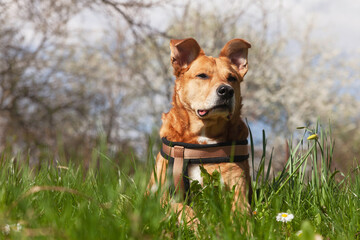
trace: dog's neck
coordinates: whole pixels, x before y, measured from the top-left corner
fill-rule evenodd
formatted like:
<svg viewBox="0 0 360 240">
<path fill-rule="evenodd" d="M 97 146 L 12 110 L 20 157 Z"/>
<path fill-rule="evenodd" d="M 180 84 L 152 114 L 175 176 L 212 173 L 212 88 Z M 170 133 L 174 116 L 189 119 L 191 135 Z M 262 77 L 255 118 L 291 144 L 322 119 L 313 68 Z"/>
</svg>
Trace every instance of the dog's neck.
<svg viewBox="0 0 360 240">
<path fill-rule="evenodd" d="M 247 138 L 248 134 L 248 130 L 245 124 L 240 117 L 240 108 L 235 112 L 231 119 L 221 118 L 203 120 L 198 117 L 195 112 L 185 108 L 177 98 L 175 95 L 173 101 L 173 106 L 168 113 L 162 115 L 163 124 L 160 130 L 160 136 L 172 141 L 191 143 L 205 144 L 238 140 L 243 140 Z"/>
</svg>

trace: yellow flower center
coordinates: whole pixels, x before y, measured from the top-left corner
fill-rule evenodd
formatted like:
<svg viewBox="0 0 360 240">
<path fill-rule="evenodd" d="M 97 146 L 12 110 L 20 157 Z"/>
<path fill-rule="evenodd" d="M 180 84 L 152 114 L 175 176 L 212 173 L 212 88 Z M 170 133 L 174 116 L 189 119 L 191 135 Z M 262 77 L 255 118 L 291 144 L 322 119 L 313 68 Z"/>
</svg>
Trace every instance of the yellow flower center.
<svg viewBox="0 0 360 240">
<path fill-rule="evenodd" d="M 284 218 L 286 218 L 288 215 L 289 214 L 283 213 L 281 216 Z"/>
</svg>

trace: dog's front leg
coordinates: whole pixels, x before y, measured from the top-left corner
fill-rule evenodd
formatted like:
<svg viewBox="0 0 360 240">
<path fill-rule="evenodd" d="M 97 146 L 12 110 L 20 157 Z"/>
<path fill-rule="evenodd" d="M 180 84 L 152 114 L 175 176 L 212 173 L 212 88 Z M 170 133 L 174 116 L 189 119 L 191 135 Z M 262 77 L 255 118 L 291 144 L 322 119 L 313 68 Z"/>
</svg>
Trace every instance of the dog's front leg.
<svg viewBox="0 0 360 240">
<path fill-rule="evenodd" d="M 166 186 L 166 178 L 167 164 L 167 160 L 162 157 L 160 153 L 157 156 L 155 165 L 152 173 L 150 179 L 149 183 L 147 187 L 147 194 L 151 193 L 150 192 L 154 193 L 158 191 L 160 187 L 161 188 L 162 188 Z M 161 191 L 161 192 L 165 189 L 160 189 Z"/>
<path fill-rule="evenodd" d="M 248 214 L 251 214 L 251 209 L 250 205 L 248 201 L 247 194 L 245 193 L 249 192 L 250 193 L 251 192 L 246 185 L 245 182 L 242 182 L 237 185 L 235 185 L 235 189 L 234 198 L 232 204 L 232 211 L 240 210 L 240 212 Z"/>
<path fill-rule="evenodd" d="M 197 227 L 197 225 L 201 222 L 196 217 L 193 209 L 187 205 L 182 203 L 171 202 L 171 207 L 173 211 L 177 214 L 178 214 L 178 223 L 184 223 L 188 226 L 193 230 L 196 231 Z"/>
<path fill-rule="evenodd" d="M 160 153 L 157 156 L 155 165 L 154 170 L 151 175 L 149 183 L 147 187 L 147 194 L 158 192 L 160 189 L 161 197 L 161 204 L 167 205 L 169 201 L 169 193 L 166 188 L 168 188 L 169 184 L 167 181 L 167 160 L 162 157 Z M 188 225 L 191 229 L 196 230 L 198 223 L 199 225 L 199 220 L 196 218 L 194 210 L 186 204 L 176 202 L 171 200 L 170 203 L 171 210 L 178 215 L 178 223 L 184 223 Z"/>
<path fill-rule="evenodd" d="M 226 171 L 226 173 L 223 177 L 225 183 L 229 189 L 234 189 L 234 196 L 232 204 L 232 210 L 233 212 L 237 210 L 241 212 L 247 214 L 245 213 L 251 214 L 251 209 L 250 205 L 252 192 L 251 184 L 251 180 L 249 172 L 249 163 L 245 161 L 240 163 L 234 163 L 231 167 L 232 171 Z"/>
</svg>

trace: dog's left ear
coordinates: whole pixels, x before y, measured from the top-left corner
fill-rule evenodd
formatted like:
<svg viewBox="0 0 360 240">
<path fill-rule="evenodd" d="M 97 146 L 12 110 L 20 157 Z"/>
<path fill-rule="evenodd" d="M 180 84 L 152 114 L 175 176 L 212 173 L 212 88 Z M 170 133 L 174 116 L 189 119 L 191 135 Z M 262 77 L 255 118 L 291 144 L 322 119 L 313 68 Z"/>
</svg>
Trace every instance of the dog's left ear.
<svg viewBox="0 0 360 240">
<path fill-rule="evenodd" d="M 248 70 L 248 48 L 251 48 L 251 44 L 248 42 L 242 39 L 233 39 L 226 44 L 221 51 L 219 56 L 221 57 L 225 57 L 229 58 L 232 63 L 236 65 L 238 69 L 241 76 L 242 77 L 244 77 Z"/>
</svg>

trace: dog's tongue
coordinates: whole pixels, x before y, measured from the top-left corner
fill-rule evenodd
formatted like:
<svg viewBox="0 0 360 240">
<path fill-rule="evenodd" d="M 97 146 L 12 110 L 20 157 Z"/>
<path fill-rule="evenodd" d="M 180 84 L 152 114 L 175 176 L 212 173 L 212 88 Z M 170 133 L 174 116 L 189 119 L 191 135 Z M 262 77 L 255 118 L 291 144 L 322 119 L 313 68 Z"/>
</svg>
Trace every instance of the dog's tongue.
<svg viewBox="0 0 360 240">
<path fill-rule="evenodd" d="M 209 112 L 206 110 L 198 110 L 198 114 L 201 116 L 203 116 L 207 114 Z"/>
</svg>

